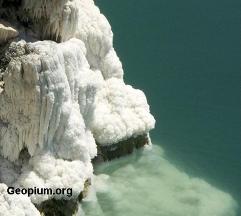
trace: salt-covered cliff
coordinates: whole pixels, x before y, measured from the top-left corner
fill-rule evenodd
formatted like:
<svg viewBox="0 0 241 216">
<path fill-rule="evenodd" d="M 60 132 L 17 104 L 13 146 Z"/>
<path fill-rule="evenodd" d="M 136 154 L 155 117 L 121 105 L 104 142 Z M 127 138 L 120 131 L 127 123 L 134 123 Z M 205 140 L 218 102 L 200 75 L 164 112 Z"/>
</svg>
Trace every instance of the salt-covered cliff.
<svg viewBox="0 0 241 216">
<path fill-rule="evenodd" d="M 149 142 L 148 133 L 154 126 L 155 121 L 150 112 L 144 93 L 124 83 L 122 65 L 113 47 L 113 35 L 109 23 L 94 4 L 93 0 L 10 0 L 12 1 L 2 0 L 0 4 L 0 18 L 4 20 L 0 26 L 0 48 L 1 52 L 0 69 L 1 76 L 0 99 L 0 183 L 3 183 L 1 187 L 0 201 L 0 215 L 17 215 L 18 208 L 14 207 L 15 198 L 6 194 L 7 185 L 22 188 L 73 188 L 73 193 L 71 199 L 76 200 L 84 190 L 86 181 L 92 178 L 93 170 L 91 161 L 97 154 L 97 143 L 99 151 L 106 154 L 112 151 L 121 150 L 124 143 L 128 146 L 128 150 L 117 154 L 117 156 L 127 153 L 132 149 L 139 146 L 137 140 L 143 137 L 140 142 L 142 146 Z M 23 215 L 39 215 L 38 211 L 30 204 L 30 201 L 39 207 L 44 201 L 52 199 L 70 199 L 65 195 L 33 195 L 28 198 L 18 197 L 21 199 Z"/>
</svg>

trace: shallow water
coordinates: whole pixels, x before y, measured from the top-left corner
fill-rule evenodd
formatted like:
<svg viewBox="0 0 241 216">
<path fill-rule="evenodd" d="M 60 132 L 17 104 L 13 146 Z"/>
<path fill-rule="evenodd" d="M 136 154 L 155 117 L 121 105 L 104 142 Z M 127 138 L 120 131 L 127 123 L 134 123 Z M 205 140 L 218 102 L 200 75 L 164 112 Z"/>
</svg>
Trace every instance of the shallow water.
<svg viewBox="0 0 241 216">
<path fill-rule="evenodd" d="M 159 146 L 154 145 L 152 149 L 148 148 L 136 151 L 134 154 L 108 163 L 104 163 L 96 167 L 96 175 L 89 196 L 83 202 L 81 206 L 82 210 L 82 215 L 89 216 L 148 216 L 215 216 L 232 216 L 236 215 L 237 204 L 230 195 L 223 192 L 208 184 L 200 178 L 191 177 L 181 170 L 177 168 L 167 160 L 163 151 Z"/>
</svg>

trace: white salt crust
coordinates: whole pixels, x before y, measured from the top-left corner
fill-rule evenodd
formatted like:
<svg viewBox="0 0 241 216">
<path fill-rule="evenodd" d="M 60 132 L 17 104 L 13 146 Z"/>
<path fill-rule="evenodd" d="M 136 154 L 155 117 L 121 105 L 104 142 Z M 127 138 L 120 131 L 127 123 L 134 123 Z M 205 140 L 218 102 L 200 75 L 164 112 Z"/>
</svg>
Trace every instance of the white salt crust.
<svg viewBox="0 0 241 216">
<path fill-rule="evenodd" d="M 124 84 L 122 65 L 113 47 L 113 34 L 108 22 L 91 0 L 54 1 L 33 1 L 25 0 L 23 7 L 23 19 L 27 19 L 37 23 L 35 28 L 39 28 L 43 37 L 59 38 L 59 43 L 47 40 L 30 43 L 23 40 L 12 44 L 16 52 L 21 54 L 11 60 L 3 76 L 4 86 L 1 90 L 0 97 L 0 181 L 9 186 L 28 188 L 30 187 L 73 188 L 73 198 L 77 197 L 84 187 L 84 183 L 87 179 L 92 178 L 93 172 L 91 160 L 97 153 L 96 142 L 102 145 L 110 145 L 136 135 L 147 133 L 154 127 L 155 121 L 150 112 L 144 93 Z M 32 195 L 30 198 L 32 202 L 38 204 L 50 198 L 62 199 L 69 199 L 65 196 L 49 195 Z M 26 158 L 26 149 L 29 155 L 29 159 Z M 46 32 L 41 32 L 43 25 Z M 29 202 L 29 198 L 24 201 Z"/>
</svg>

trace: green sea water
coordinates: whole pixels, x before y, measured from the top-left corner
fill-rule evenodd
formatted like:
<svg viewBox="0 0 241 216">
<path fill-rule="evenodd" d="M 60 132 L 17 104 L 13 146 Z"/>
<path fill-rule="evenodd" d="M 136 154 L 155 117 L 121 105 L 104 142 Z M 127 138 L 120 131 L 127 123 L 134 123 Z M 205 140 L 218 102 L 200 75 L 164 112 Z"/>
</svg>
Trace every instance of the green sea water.
<svg viewBox="0 0 241 216">
<path fill-rule="evenodd" d="M 119 1 L 101 0 L 95 0 L 97 4 L 110 22 L 114 33 L 114 45 L 123 65 L 125 72 L 125 82 L 144 91 L 156 120 L 156 127 L 151 133 L 152 142 L 163 148 L 169 161 L 176 167 L 192 176 L 203 179 L 219 189 L 232 195 L 239 205 L 241 204 L 241 79 L 241 0 L 206 0 L 202 1 L 196 0 L 123 0 Z M 109 163 L 97 169 L 97 175 L 105 174 L 109 176 L 115 186 L 115 192 L 111 195 L 116 196 L 126 193 L 131 199 L 127 203 L 105 210 L 103 215 L 121 215 L 121 207 L 138 202 L 145 206 L 145 199 L 152 197 L 152 203 L 148 202 L 151 209 L 160 207 L 153 204 L 159 198 L 157 192 L 149 190 L 144 190 L 134 197 L 130 194 L 137 194 L 140 189 L 133 181 L 129 186 L 130 190 L 125 191 L 121 182 L 117 180 L 114 170 L 122 169 L 124 161 L 128 160 L 137 170 L 138 163 L 129 157 Z M 151 184 L 158 187 L 157 180 L 161 175 L 157 175 L 150 162 L 148 166 L 139 167 L 141 173 L 149 176 Z M 99 207 L 103 211 L 112 198 L 99 194 Z M 148 215 L 140 205 L 135 212 L 131 211 L 126 215 Z M 90 211 L 90 203 L 83 206 L 86 212 Z M 130 179 L 134 178 L 134 172 L 128 172 Z M 157 157 L 152 157 L 153 164 L 157 163 Z M 241 215 L 240 210 L 237 215 Z"/>
</svg>

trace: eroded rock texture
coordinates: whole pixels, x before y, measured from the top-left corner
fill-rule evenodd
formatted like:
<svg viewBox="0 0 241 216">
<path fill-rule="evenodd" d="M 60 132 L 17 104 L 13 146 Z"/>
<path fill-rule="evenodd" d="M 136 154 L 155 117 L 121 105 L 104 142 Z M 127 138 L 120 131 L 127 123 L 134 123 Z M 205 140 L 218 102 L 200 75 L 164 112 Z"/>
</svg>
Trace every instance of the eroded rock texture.
<svg viewBox="0 0 241 216">
<path fill-rule="evenodd" d="M 144 145 L 148 140 L 138 143 L 138 138 L 133 141 L 134 137 L 146 136 L 154 126 L 155 121 L 150 112 L 144 93 L 124 83 L 122 65 L 113 47 L 113 35 L 109 23 L 94 4 L 93 0 L 33 0 L 11 1 L 1 0 L 0 17 L 15 27 L 0 26 L 0 44 L 1 56 L 0 67 L 1 71 L 0 96 L 0 180 L 4 185 L 2 190 L 6 190 L 6 185 L 23 188 L 50 188 L 54 190 L 58 188 L 73 188 L 73 194 L 71 199 L 64 195 L 33 195 L 25 199 L 37 206 L 48 206 L 52 203 L 68 204 L 76 201 L 85 188 L 85 182 L 93 176 L 93 169 L 91 161 L 97 154 L 96 142 L 108 159 L 113 158 L 113 154 L 118 157 L 126 153 L 130 153 L 134 146 Z M 0 204 L 0 209 L 11 209 L 4 214 L 9 216 L 12 209 L 4 202 Z M 113 147 L 119 150 L 111 153 L 105 150 Z M 36 211 L 31 209 L 31 213 L 25 215 L 37 215 Z M 5 199 L 0 193 L 0 199 Z"/>
</svg>

